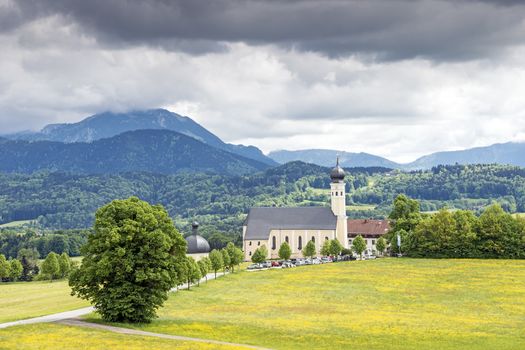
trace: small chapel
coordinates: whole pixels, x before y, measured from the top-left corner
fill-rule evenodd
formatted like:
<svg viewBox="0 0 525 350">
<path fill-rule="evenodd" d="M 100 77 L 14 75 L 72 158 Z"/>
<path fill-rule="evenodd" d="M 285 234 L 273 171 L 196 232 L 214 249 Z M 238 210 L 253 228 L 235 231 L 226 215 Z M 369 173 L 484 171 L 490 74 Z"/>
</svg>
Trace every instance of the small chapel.
<svg viewBox="0 0 525 350">
<path fill-rule="evenodd" d="M 292 258 L 302 257 L 302 249 L 310 240 L 315 243 L 317 252 L 319 252 L 325 240 L 338 239 L 344 248 L 348 248 L 353 238 L 362 231 L 366 234 L 367 250 L 374 252 L 376 239 L 387 232 L 389 228 L 388 222 L 384 220 L 348 220 L 346 215 L 345 172 L 340 166 L 338 159 L 336 165 L 330 172 L 331 202 L 331 207 L 259 207 L 251 208 L 243 226 L 243 248 L 245 255 L 245 260 L 250 260 L 255 250 L 264 244 L 267 248 L 269 260 L 278 258 L 278 251 L 281 244 L 286 241 L 290 246 L 292 251 Z"/>
</svg>

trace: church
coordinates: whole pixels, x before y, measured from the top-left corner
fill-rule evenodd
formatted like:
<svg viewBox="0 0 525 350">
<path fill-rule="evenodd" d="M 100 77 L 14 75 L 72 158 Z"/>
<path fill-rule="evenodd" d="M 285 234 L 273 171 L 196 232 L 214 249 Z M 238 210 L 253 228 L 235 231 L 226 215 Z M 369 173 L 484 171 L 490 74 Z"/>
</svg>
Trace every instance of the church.
<svg viewBox="0 0 525 350">
<path fill-rule="evenodd" d="M 346 215 L 345 172 L 338 164 L 330 171 L 331 185 L 331 207 L 263 207 L 251 208 L 243 226 L 243 249 L 245 256 L 245 260 L 250 260 L 255 250 L 264 244 L 267 248 L 269 260 L 278 258 L 278 250 L 282 243 L 286 242 L 290 245 L 292 252 L 292 258 L 302 257 L 302 250 L 309 240 L 314 242 L 318 253 L 326 240 L 337 239 L 344 248 L 349 248 L 352 240 L 361 231 L 366 232 L 367 251 L 371 253 L 375 251 L 375 243 L 376 239 L 387 232 L 389 228 L 388 222 L 384 220 L 348 220 Z"/>
</svg>

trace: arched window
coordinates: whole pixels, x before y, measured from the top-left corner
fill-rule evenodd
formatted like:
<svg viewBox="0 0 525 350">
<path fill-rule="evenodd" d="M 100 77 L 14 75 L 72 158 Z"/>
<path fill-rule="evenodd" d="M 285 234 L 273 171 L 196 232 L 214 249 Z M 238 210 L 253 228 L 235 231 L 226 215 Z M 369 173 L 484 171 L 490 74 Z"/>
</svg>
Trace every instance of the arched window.
<svg viewBox="0 0 525 350">
<path fill-rule="evenodd" d="M 249 253 L 249 256 L 253 255 L 252 254 L 251 250 Z"/>
<path fill-rule="evenodd" d="M 312 236 L 311 241 L 315 243 L 315 238 L 316 237 Z"/>
<path fill-rule="evenodd" d="M 302 238 L 300 235 L 298 238 L 298 250 L 302 250 Z"/>
<path fill-rule="evenodd" d="M 289 239 L 287 235 L 285 238 L 286 243 L 289 243 Z"/>
<path fill-rule="evenodd" d="M 260 241 L 258 241 L 258 246 L 260 246 Z"/>
<path fill-rule="evenodd" d="M 276 238 L 274 235 L 272 238 L 272 249 L 275 250 L 276 248 Z"/>
<path fill-rule="evenodd" d="M 253 245 L 252 244 L 251 240 L 249 243 L 249 246 Z"/>
<path fill-rule="evenodd" d="M 326 235 L 325 237 L 325 241 L 329 240 L 329 239 Z"/>
</svg>

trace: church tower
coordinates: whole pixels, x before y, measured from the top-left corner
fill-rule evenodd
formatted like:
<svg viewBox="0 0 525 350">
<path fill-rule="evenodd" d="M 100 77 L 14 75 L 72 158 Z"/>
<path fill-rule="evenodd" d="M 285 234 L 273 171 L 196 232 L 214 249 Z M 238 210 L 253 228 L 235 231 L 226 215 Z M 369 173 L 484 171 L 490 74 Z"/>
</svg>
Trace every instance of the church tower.
<svg viewBox="0 0 525 350">
<path fill-rule="evenodd" d="M 339 165 L 339 158 L 338 156 L 336 166 L 332 170 L 330 174 L 331 182 L 331 208 L 334 214 L 337 218 L 336 237 L 344 248 L 348 248 L 347 228 L 346 205 L 345 185 L 344 181 L 345 173 L 343 169 Z"/>
</svg>

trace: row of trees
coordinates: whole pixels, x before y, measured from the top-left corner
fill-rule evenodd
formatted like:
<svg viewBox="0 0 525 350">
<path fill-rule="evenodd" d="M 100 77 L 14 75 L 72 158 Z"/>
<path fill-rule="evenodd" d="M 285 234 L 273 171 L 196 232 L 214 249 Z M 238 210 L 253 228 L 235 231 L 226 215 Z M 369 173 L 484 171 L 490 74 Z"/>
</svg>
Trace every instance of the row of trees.
<svg viewBox="0 0 525 350">
<path fill-rule="evenodd" d="M 80 255 L 80 248 L 87 240 L 87 236 L 90 230 L 62 230 L 50 231 L 46 230 L 38 232 L 32 229 L 25 229 L 21 231 L 10 230 L 0 231 L 0 254 L 4 254 L 7 258 L 17 258 L 21 249 L 30 249 L 36 251 L 39 257 L 46 257 L 51 251 L 60 254 L 65 253 L 70 256 L 76 256 Z"/>
<path fill-rule="evenodd" d="M 322 256 L 328 256 L 351 255 L 353 252 L 362 257 L 363 252 L 366 250 L 366 243 L 363 237 L 359 235 L 353 240 L 351 249 L 344 249 L 340 242 L 336 239 L 329 240 L 325 240 L 319 252 Z M 251 260 L 255 263 L 261 263 L 267 260 L 268 251 L 265 245 L 263 245 L 256 249 L 253 254 Z M 305 258 L 312 258 L 318 255 L 315 243 L 313 241 L 309 241 L 301 252 Z M 278 255 L 280 259 L 287 260 L 291 257 L 292 251 L 290 245 L 286 242 L 282 242 L 278 251 Z M 385 239 L 381 237 L 376 244 L 376 248 L 381 254 L 386 250 L 387 244 Z"/>
<path fill-rule="evenodd" d="M 505 212 L 500 205 L 494 204 L 488 207 L 477 217 L 472 211 L 463 210 L 451 211 L 445 208 L 432 215 L 420 214 L 418 202 L 403 195 L 399 195 L 394 201 L 393 209 L 389 217 L 392 221 L 393 227 L 387 236 L 390 240 L 392 252 L 396 253 L 400 251 L 405 255 L 414 257 L 461 258 L 525 258 L 525 219 Z M 401 241 L 401 248 L 397 244 L 397 238 L 398 234 Z"/>
<path fill-rule="evenodd" d="M 49 253 L 45 260 L 44 260 L 40 269 L 38 266 L 38 258 L 35 258 L 35 253 L 27 249 L 26 251 L 22 250 L 20 253 L 20 259 L 16 258 L 7 259 L 3 254 L 0 254 L 0 281 L 12 282 L 20 280 L 25 281 L 30 281 L 36 277 L 41 280 L 46 279 L 50 280 L 67 277 L 72 268 L 72 263 L 69 256 L 65 253 L 59 255 L 53 252 Z"/>
</svg>

